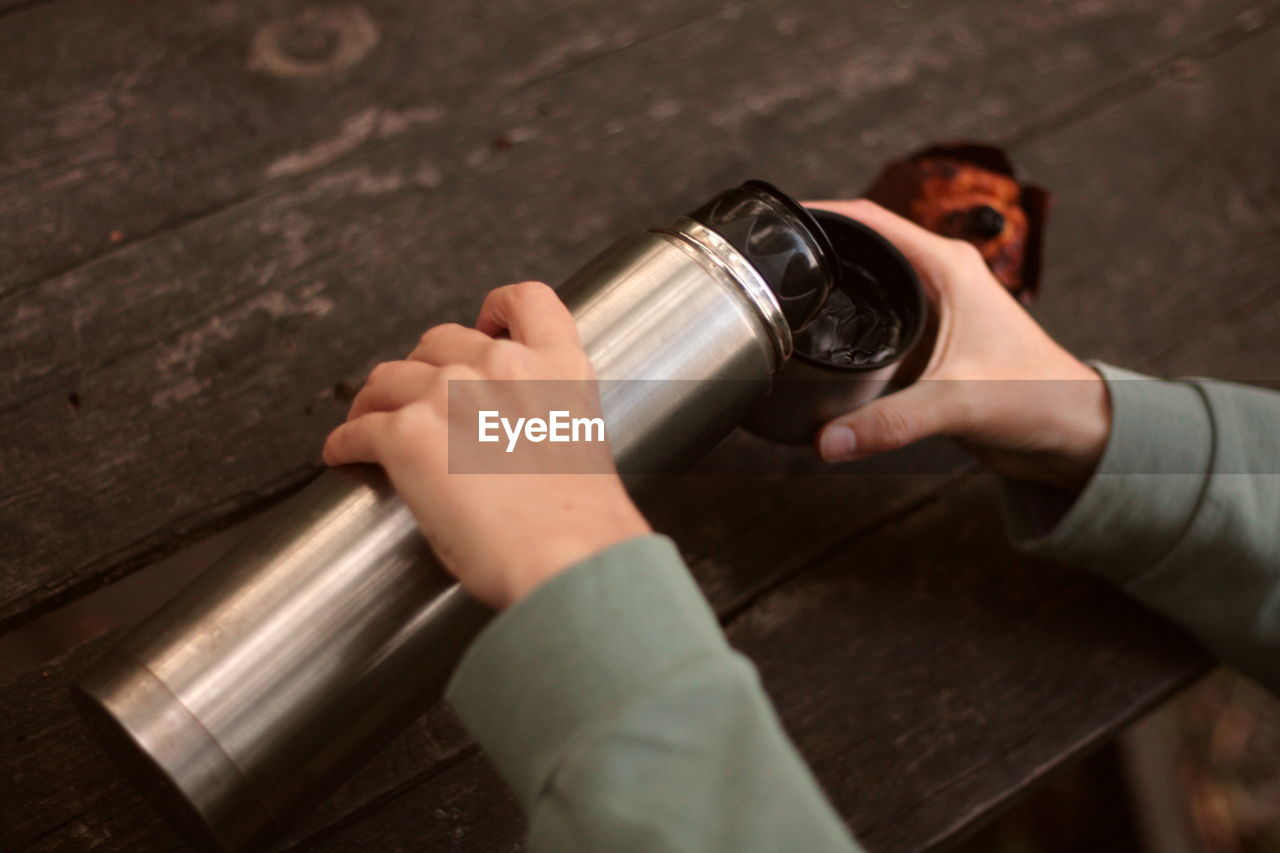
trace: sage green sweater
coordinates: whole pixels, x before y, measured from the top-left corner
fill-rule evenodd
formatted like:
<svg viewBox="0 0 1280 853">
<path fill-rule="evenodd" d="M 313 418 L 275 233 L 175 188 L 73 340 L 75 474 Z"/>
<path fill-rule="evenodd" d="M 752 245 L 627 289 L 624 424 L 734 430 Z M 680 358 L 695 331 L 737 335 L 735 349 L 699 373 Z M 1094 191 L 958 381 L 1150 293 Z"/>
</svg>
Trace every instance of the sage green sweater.
<svg viewBox="0 0 1280 853">
<path fill-rule="evenodd" d="M 751 663 L 729 645 L 671 541 L 656 535 L 623 542 L 566 570 L 496 619 L 476 640 L 449 684 L 448 699 L 514 790 L 529 815 L 529 847 L 535 853 L 546 851 L 855 851 L 859 849 L 779 724 Z M 1280 394 L 1214 381 L 1160 382 L 1097 364 L 1110 389 L 1114 423 L 1099 469 L 1077 497 L 1021 484 L 1007 483 L 1005 509 L 1013 543 L 1026 552 L 1091 569 L 1190 629 L 1205 645 L 1273 690 L 1280 692 Z"/>
</svg>

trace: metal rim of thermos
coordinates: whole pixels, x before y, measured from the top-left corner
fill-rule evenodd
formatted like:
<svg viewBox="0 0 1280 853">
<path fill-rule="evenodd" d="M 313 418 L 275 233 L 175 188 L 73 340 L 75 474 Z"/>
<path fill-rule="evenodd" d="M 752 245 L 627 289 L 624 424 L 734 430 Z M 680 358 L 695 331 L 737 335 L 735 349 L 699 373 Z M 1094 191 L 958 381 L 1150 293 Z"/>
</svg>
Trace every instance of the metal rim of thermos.
<svg viewBox="0 0 1280 853">
<path fill-rule="evenodd" d="M 777 371 L 793 353 L 793 339 L 791 330 L 777 298 L 757 269 L 731 244 L 714 230 L 689 217 L 678 217 L 664 228 L 652 229 L 656 232 L 675 237 L 710 259 L 722 274 L 721 278 L 737 287 L 745 294 L 769 336 L 774 349 L 773 371 Z"/>
<path fill-rule="evenodd" d="M 161 680 L 124 648 L 117 648 L 113 654 L 118 666 L 93 671 L 72 688 L 72 699 L 83 718 L 125 774 L 190 845 L 215 853 L 242 847 L 242 840 L 224 834 L 227 826 L 276 827 L 276 819 L 219 742 Z M 192 781 L 219 779 L 219 796 L 201 796 L 201 787 Z M 176 754 L 172 748 L 178 744 L 186 747 Z"/>
</svg>

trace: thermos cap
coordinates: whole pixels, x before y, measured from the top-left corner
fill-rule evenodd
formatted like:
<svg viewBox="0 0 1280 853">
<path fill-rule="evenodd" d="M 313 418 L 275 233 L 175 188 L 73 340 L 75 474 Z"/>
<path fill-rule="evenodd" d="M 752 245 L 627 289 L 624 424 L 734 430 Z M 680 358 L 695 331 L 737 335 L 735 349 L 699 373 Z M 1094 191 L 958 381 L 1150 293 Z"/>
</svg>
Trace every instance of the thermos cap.
<svg viewBox="0 0 1280 853">
<path fill-rule="evenodd" d="M 768 397 L 758 402 L 743 423 L 747 430 L 766 439 L 789 444 L 811 443 L 823 424 L 911 381 L 932 347 L 922 340 L 930 318 L 924 292 L 914 268 L 889 240 L 861 222 L 830 211 L 817 210 L 814 217 L 832 241 L 842 273 L 840 289 L 831 294 L 831 306 L 793 338 L 793 355 L 775 377 Z M 847 361 L 836 358 L 847 345 Z M 853 351 L 859 350 L 864 357 L 854 361 Z"/>
<path fill-rule="evenodd" d="M 691 213 L 688 217 L 715 231 L 749 261 L 771 289 L 791 330 L 798 330 L 814 317 L 837 282 L 839 267 L 829 238 L 808 210 L 773 185 L 760 180 L 752 180 L 722 192 Z"/>
</svg>

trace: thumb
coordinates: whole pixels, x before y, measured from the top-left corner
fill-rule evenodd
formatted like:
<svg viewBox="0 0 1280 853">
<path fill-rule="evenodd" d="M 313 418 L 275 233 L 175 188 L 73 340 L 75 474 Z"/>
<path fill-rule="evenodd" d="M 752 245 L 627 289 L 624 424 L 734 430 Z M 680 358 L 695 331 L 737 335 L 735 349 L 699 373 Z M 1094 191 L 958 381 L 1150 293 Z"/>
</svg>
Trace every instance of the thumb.
<svg viewBox="0 0 1280 853">
<path fill-rule="evenodd" d="M 830 421 L 819 433 L 818 448 L 823 459 L 828 462 L 850 461 L 897 449 L 933 435 L 948 431 L 950 425 L 949 412 L 938 382 L 922 381 L 887 396 L 875 400 Z"/>
</svg>

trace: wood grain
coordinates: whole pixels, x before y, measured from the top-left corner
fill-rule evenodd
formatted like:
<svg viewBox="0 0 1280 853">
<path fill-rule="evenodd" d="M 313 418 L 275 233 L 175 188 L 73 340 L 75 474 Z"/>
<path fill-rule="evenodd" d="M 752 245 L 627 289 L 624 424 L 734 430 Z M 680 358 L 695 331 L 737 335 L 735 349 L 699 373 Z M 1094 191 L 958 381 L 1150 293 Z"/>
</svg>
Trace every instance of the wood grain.
<svg viewBox="0 0 1280 853">
<path fill-rule="evenodd" d="M 23 169 L 0 173 L 3 198 L 24 198 L 20 222 L 54 223 L 51 240 L 8 225 L 0 255 L 22 274 L 0 309 L 0 626 L 10 626 L 274 501 L 316 470 L 315 448 L 372 362 L 398 354 L 427 323 L 468 316 L 490 284 L 535 275 L 555 280 L 621 230 L 650 224 L 751 173 L 816 196 L 855 194 L 879 162 L 926 140 L 964 134 L 1019 139 L 1015 158 L 1058 193 L 1040 318 L 1077 351 L 1148 369 L 1263 378 L 1279 364 L 1275 276 L 1280 230 L 1276 141 L 1250 129 L 1268 127 L 1277 98 L 1275 4 L 1054 3 L 1009 13 L 1005 4 L 753 4 L 749 7 L 688 6 L 679 27 L 644 5 L 626 27 L 608 15 L 523 20 L 544 47 L 617 27 L 628 39 L 518 67 L 539 69 L 501 89 L 468 84 L 494 75 L 482 52 L 458 60 L 445 114 L 271 178 L 269 165 L 334 138 L 363 105 L 406 110 L 426 102 L 391 92 L 418 35 L 406 19 L 403 51 L 374 74 L 265 102 L 240 65 L 210 71 L 236 55 L 203 17 L 112 18 L 74 0 L 60 0 L 0 17 L 1 63 L 30 97 Z M 841 809 L 876 850 L 921 849 L 949 837 L 1170 690 L 1204 663 L 1179 635 L 1099 586 L 1009 556 L 989 509 L 989 488 L 943 458 L 921 475 L 827 474 L 807 455 L 735 434 L 692 476 L 645 502 L 648 513 L 680 542 L 735 641 L 757 659 L 787 724 Z M 0 847 L 11 849 L 172 850 L 176 841 L 88 743 L 69 712 L 64 685 L 104 648 L 100 640 L 0 690 Z M 298 847 L 417 849 L 425 836 L 457 849 L 506 849 L 520 842 L 511 801 L 444 709 L 436 709 L 350 781 L 289 842 Z M 57 136 L 58 104 L 91 98 L 68 80 L 44 90 L 18 66 L 14 25 L 56 10 L 124 45 L 188 52 L 189 84 L 212 105 L 208 125 L 184 124 L 181 99 L 150 71 L 135 85 L 154 99 L 132 132 L 153 146 L 133 161 L 112 150 L 84 155 L 102 196 L 56 195 L 56 171 L 95 140 Z M 102 210 L 139 218 L 120 244 L 71 240 Z M 190 186 L 149 171 L 148 158 L 193 174 Z M 252 29 L 239 10 L 227 37 L 241 46 Z M 56 138 L 69 148 L 43 162 L 30 153 Z M 260 117 L 243 139 L 233 132 L 239 111 Z M 100 62 L 70 57 L 85 86 Z M 95 83 L 121 87 L 135 66 Z M 1097 677 L 1081 678 L 1077 660 L 1093 662 Z M 46 45 L 54 24 L 29 36 Z"/>
<path fill-rule="evenodd" d="M 788 730 L 833 802 L 868 850 L 887 853 L 928 849 L 952 839 L 979 819 L 1204 671 L 1209 662 L 1193 643 L 1097 580 L 1022 558 L 1004 544 L 994 478 L 971 477 L 899 522 L 852 541 L 839 552 L 759 600 L 728 627 L 730 640 L 754 660 Z"/>
<path fill-rule="evenodd" d="M 430 131 L 460 108 L 495 98 L 655 35 L 718 8 L 659 0 L 604 5 L 576 0 L 523 0 L 490 7 L 455 0 L 424 5 L 384 0 L 335 4 L 288 0 L 269 3 L 61 0 L 12 12 L 0 20 L 0 48 L 6 84 L 0 93 L 6 131 L 0 138 L 0 231 L 6 264 L 0 271 L 0 294 L 173 227 L 416 129 Z"/>
</svg>

